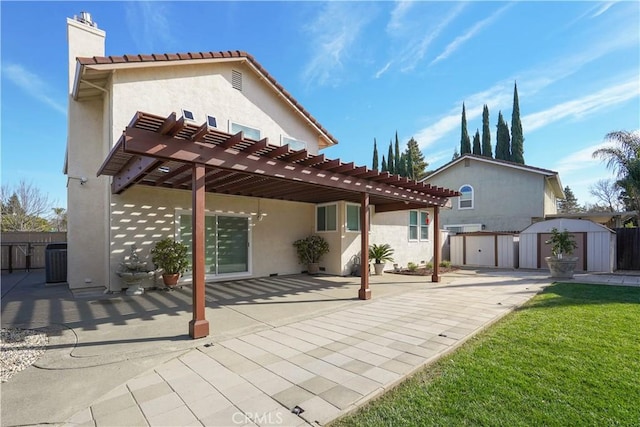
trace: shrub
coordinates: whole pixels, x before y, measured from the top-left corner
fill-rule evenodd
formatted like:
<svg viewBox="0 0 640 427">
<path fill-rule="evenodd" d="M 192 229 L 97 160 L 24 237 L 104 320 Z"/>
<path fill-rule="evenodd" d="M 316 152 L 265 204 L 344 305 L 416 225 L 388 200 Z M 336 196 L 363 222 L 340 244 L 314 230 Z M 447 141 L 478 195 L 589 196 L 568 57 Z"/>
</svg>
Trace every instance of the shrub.
<svg viewBox="0 0 640 427">
<path fill-rule="evenodd" d="M 407 269 L 412 272 L 415 272 L 417 270 L 418 266 L 416 263 L 410 262 L 407 265 Z"/>
</svg>

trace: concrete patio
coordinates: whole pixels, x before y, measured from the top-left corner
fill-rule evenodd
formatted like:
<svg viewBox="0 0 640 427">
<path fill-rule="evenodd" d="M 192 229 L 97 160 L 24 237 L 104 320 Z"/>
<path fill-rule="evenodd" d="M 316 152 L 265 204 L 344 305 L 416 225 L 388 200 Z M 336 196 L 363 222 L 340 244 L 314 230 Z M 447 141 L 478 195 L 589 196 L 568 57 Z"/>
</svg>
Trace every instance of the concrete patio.
<svg viewBox="0 0 640 427">
<path fill-rule="evenodd" d="M 95 426 L 137 425 L 323 425 L 389 389 L 417 369 L 452 350 L 474 334 L 528 300 L 550 282 L 545 272 L 463 270 L 444 276 L 442 284 L 429 283 L 426 277 L 385 274 L 372 277 L 373 300 L 357 300 L 358 278 L 292 276 L 213 283 L 207 286 L 207 317 L 211 323 L 211 336 L 200 340 L 188 340 L 187 325 L 190 319 L 191 293 L 189 286 L 172 292 L 152 291 L 138 297 L 116 295 L 88 299 L 74 298 L 64 286 L 45 287 L 42 273 L 3 275 L 2 327 L 40 328 L 49 331 L 50 342 L 43 358 L 2 385 L 2 426 L 48 423 Z M 606 276 L 613 282 L 640 285 L 640 277 Z M 581 281 L 597 281 L 588 274 Z"/>
</svg>

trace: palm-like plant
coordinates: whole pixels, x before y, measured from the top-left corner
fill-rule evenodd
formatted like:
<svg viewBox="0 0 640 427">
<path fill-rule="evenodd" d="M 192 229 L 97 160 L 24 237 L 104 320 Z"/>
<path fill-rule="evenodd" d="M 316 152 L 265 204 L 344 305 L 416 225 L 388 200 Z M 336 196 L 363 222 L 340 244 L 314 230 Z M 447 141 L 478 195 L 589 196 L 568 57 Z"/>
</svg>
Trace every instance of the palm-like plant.
<svg viewBox="0 0 640 427">
<path fill-rule="evenodd" d="M 614 145 L 601 148 L 593 152 L 592 156 L 605 161 L 608 168 L 612 169 L 618 178 L 617 185 L 625 191 L 631 202 L 633 208 L 640 209 L 640 132 L 636 131 L 615 131 L 606 135 L 605 139 L 616 144 Z"/>
<path fill-rule="evenodd" d="M 382 245 L 372 244 L 369 249 L 369 258 L 374 259 L 376 264 L 380 264 L 386 261 L 393 261 L 392 254 L 393 256 L 394 251 L 389 244 L 380 244 Z"/>
</svg>

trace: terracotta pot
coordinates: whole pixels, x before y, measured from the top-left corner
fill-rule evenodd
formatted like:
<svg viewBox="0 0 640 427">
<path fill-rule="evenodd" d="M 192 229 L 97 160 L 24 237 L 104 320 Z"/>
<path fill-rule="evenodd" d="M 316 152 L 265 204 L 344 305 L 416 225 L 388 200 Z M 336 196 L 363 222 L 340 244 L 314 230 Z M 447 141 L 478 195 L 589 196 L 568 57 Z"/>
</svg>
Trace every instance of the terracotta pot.
<svg viewBox="0 0 640 427">
<path fill-rule="evenodd" d="M 180 274 L 175 273 L 177 274 L 164 274 L 162 275 L 165 286 L 170 287 L 174 287 L 177 285 L 180 275 Z"/>
<path fill-rule="evenodd" d="M 307 269 L 308 274 L 313 275 L 318 274 L 320 270 L 319 269 L 319 263 L 309 263 L 308 266 L 308 271 Z"/>
</svg>

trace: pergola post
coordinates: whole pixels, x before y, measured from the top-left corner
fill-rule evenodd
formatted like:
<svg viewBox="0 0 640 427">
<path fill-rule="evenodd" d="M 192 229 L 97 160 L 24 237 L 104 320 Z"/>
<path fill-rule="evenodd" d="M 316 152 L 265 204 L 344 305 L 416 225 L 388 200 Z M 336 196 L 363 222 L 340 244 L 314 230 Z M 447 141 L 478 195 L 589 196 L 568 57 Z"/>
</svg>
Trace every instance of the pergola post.
<svg viewBox="0 0 640 427">
<path fill-rule="evenodd" d="M 205 317 L 205 207 L 205 165 L 194 163 L 192 169 L 192 266 L 193 318 L 189 324 L 189 336 L 194 339 L 205 337 L 209 335 L 209 323 Z"/>
<path fill-rule="evenodd" d="M 433 250 L 434 254 L 433 261 L 433 267 L 432 282 L 440 282 L 439 269 L 439 265 L 441 261 L 440 246 L 440 241 L 439 218 L 439 206 L 435 205 L 434 208 L 434 217 L 433 222 L 434 232 L 434 236 L 433 240 L 434 244 Z"/>
<path fill-rule="evenodd" d="M 369 230 L 370 226 L 369 209 L 370 203 L 369 194 L 364 191 L 361 195 L 360 219 L 361 239 L 361 286 L 358 293 L 358 299 L 365 300 L 371 299 L 371 291 L 369 287 Z"/>
</svg>

